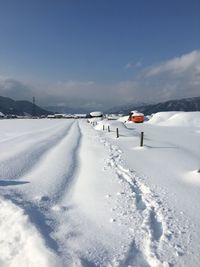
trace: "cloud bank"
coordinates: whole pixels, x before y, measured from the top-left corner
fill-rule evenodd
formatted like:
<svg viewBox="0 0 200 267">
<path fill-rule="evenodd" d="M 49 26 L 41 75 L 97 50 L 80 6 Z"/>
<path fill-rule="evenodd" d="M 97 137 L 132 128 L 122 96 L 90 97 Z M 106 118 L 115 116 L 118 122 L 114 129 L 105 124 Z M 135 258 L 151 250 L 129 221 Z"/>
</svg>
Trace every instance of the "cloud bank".
<svg viewBox="0 0 200 267">
<path fill-rule="evenodd" d="M 146 67 L 145 69 L 141 70 L 137 77 L 131 80 L 127 80 L 110 84 L 101 84 L 94 81 L 62 81 L 51 84 L 47 82 L 41 83 L 37 81 L 33 82 L 26 82 L 20 79 L 15 79 L 11 77 L 0 76 L 0 95 L 10 97 L 14 99 L 23 99 L 32 100 L 32 96 L 36 97 L 38 104 L 45 106 L 49 105 L 68 106 L 78 106 L 90 109 L 103 109 L 132 102 L 133 104 L 137 102 L 143 102 L 147 103 L 152 102 L 159 102 L 171 99 L 175 99 L 187 97 L 200 96 L 200 51 L 196 50 L 153 66 Z"/>
<path fill-rule="evenodd" d="M 174 58 L 165 62 L 154 67 L 150 67 L 146 74 L 147 77 L 156 76 L 165 73 L 176 75 L 189 74 L 198 71 L 199 73 L 200 69 L 200 51 L 193 51 L 190 53 L 186 54 L 179 57 Z"/>
</svg>

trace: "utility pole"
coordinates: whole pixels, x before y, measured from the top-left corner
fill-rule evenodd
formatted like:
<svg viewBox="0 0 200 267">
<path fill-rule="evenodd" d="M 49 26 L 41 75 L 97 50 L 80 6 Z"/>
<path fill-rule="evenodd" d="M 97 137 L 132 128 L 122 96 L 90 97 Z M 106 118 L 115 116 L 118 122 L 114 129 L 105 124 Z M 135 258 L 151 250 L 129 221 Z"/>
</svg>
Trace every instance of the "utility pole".
<svg viewBox="0 0 200 267">
<path fill-rule="evenodd" d="M 35 101 L 35 97 L 33 95 L 33 100 L 32 113 L 32 117 L 35 117 L 36 115 L 36 108 Z"/>
</svg>

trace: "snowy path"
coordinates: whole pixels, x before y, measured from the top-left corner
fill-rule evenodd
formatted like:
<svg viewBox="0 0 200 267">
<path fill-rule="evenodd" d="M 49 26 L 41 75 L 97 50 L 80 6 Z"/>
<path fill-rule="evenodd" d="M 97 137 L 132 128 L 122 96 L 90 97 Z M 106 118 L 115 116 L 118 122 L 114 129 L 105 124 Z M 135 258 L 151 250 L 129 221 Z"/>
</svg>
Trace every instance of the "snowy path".
<svg viewBox="0 0 200 267">
<path fill-rule="evenodd" d="M 177 255 L 184 254 L 184 249 L 179 244 L 173 234 L 175 231 L 177 235 L 184 231 L 179 224 L 174 223 L 173 215 L 166 204 L 160 199 L 158 195 L 149 188 L 139 174 L 128 168 L 121 151 L 104 133 L 95 131 L 92 126 L 83 121 L 62 120 L 54 122 L 48 122 L 43 130 L 35 130 L 32 135 L 28 132 L 15 137 L 4 138 L 0 144 L 5 149 L 12 143 L 13 150 L 5 153 L 0 159 L 1 171 L 0 175 L 5 178 L 0 181 L 0 213 L 4 219 L 0 221 L 0 232 L 7 231 L 8 239 L 4 236 L 0 236 L 0 252 L 3 246 L 6 250 L 0 257 L 1 266 L 19 266 L 19 261 L 21 266 L 75 266 L 92 267 L 96 266 L 143 267 L 158 267 L 177 266 Z M 25 140 L 22 147 L 19 140 Z M 48 126 L 55 122 L 56 127 Z M 36 257 L 30 252 L 34 249 Z M 33 235 L 34 239 L 27 243 Z M 6 226 L 5 219 L 8 223 Z"/>
</svg>

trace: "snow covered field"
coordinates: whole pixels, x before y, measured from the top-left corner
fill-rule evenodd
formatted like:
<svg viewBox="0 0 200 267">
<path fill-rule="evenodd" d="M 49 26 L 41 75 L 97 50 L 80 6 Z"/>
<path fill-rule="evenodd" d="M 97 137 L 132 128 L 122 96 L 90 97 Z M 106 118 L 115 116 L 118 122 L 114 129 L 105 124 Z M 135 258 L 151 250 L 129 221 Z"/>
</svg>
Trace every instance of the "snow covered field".
<svg viewBox="0 0 200 267">
<path fill-rule="evenodd" d="M 85 120 L 0 120 L 0 263 L 0 267 L 55 266 L 74 266 L 93 267 L 97 266 L 114 267 L 168 267 L 176 266 L 185 267 L 193 267 L 200 266 L 200 211 L 200 143 L 200 112 L 164 112 L 153 115 L 150 120 L 142 124 L 124 123 L 124 118 L 117 121 L 99 121 L 94 127 Z M 140 147 L 140 131 L 144 131 L 144 146 Z M 116 130 L 118 126 L 120 137 L 116 139 Z M 111 132 L 106 131 L 109 125 Z"/>
</svg>

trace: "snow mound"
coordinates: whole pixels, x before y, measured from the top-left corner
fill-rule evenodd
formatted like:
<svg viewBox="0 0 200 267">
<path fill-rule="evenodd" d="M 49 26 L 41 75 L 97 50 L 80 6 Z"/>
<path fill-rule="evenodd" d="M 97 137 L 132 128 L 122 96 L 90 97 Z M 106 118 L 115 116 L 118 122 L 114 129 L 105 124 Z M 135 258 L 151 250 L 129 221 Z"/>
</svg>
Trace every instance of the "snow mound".
<svg viewBox="0 0 200 267">
<path fill-rule="evenodd" d="M 0 212 L 1 216 L 0 225 L 0 233 L 1 231 L 0 240 L 0 266 L 5 267 L 3 266 L 17 267 L 36 266 L 45 267 L 52 266 L 56 266 L 55 262 L 56 256 L 52 255 L 54 254 L 46 248 L 43 240 L 38 232 L 34 226 L 30 222 L 25 214 L 24 214 L 22 209 L 16 206 L 10 201 L 5 200 L 0 197 Z"/>
<path fill-rule="evenodd" d="M 193 127 L 200 127 L 200 112 L 159 112 L 157 113 L 152 115 L 152 116 L 148 122 L 148 123 L 153 124 L 165 126 L 174 126 Z"/>
<path fill-rule="evenodd" d="M 118 121 L 123 122 L 127 122 L 129 118 L 129 116 L 122 116 L 124 117 L 120 117 L 118 120 Z"/>
</svg>

